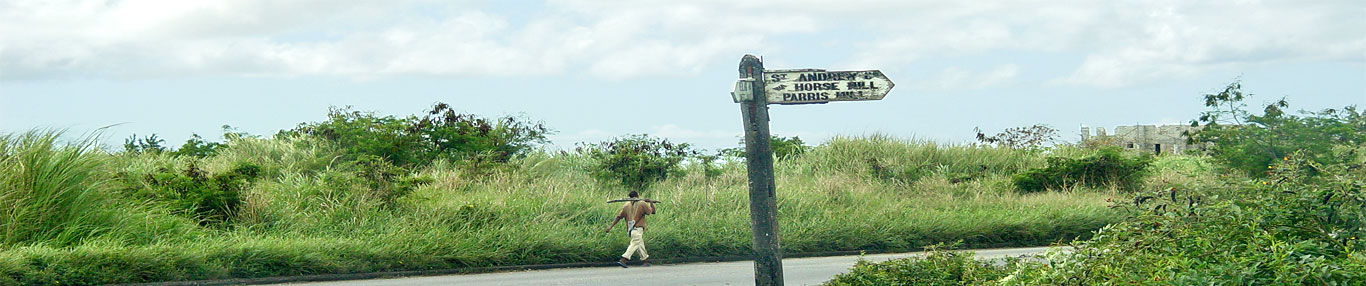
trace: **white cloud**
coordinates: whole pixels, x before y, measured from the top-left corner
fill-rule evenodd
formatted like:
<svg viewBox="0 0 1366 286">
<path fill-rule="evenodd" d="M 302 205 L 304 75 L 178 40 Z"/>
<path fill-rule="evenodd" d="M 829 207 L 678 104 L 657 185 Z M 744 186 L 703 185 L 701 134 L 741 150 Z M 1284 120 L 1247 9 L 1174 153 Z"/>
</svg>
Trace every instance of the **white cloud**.
<svg viewBox="0 0 1366 286">
<path fill-rule="evenodd" d="M 1366 61 L 1366 19 L 1355 1 L 1267 1 L 1199 2 L 1166 0 L 970 2 L 853 0 L 833 4 L 825 1 L 644 1 L 550 0 L 539 10 L 484 11 L 468 2 L 413 0 L 391 1 L 322 1 L 216 0 L 40 1 L 10 0 L 0 5 L 0 80 L 79 77 L 140 78 L 204 74 L 259 76 L 333 76 L 358 79 L 410 75 L 447 77 L 582 73 L 609 79 L 693 75 L 712 68 L 708 63 L 745 53 L 796 49 L 777 45 L 772 38 L 789 35 L 818 37 L 857 30 L 870 36 L 853 42 L 854 50 L 829 51 L 853 56 L 835 68 L 875 68 L 893 70 L 930 58 L 967 57 L 996 52 L 1043 52 L 1067 54 L 1086 59 L 1069 75 L 1053 80 L 1057 83 L 1114 87 L 1156 80 L 1194 76 L 1212 69 L 1291 61 Z M 980 76 L 1012 77 L 1010 70 L 997 70 Z M 501 2 L 473 2 L 491 5 L 512 5 Z M 949 70 L 943 76 L 970 72 Z"/>
</svg>

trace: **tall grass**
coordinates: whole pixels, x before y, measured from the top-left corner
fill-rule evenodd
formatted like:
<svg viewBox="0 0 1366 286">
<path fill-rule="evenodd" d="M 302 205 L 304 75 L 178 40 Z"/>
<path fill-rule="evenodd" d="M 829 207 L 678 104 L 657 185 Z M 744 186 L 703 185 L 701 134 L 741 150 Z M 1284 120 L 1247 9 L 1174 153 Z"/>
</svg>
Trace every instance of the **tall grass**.
<svg viewBox="0 0 1366 286">
<path fill-rule="evenodd" d="M 4 230 L 0 240 L 3 245 L 38 242 L 60 245 L 69 245 L 110 230 L 113 225 L 113 215 L 104 205 L 98 189 L 104 180 L 98 176 L 100 164 L 105 158 L 92 153 L 91 139 L 69 144 L 59 143 L 63 132 L 52 130 L 35 130 L 24 133 L 0 136 L 0 229 Z"/>
<path fill-rule="evenodd" d="M 105 166 L 113 158 L 98 149 L 92 136 L 72 141 L 62 140 L 64 132 L 56 130 L 32 130 L 27 132 L 0 136 L 0 228 L 5 230 L 0 236 L 0 247 L 33 244 L 60 246 L 76 245 L 90 240 L 113 241 L 120 243 L 143 244 L 172 237 L 182 237 L 198 232 L 187 221 L 137 201 L 114 196 L 107 191 L 109 179 Z"/>
<path fill-rule="evenodd" d="M 628 243 L 622 232 L 601 232 L 621 205 L 602 203 L 609 199 L 624 197 L 627 190 L 598 182 L 591 174 L 592 158 L 575 153 L 537 152 L 491 170 L 474 170 L 446 161 L 413 172 L 435 180 L 388 204 L 371 196 L 357 176 L 358 166 L 338 159 L 337 148 L 303 138 L 243 139 L 236 141 L 219 155 L 204 159 L 169 158 L 162 155 L 114 155 L 80 153 L 95 160 L 59 161 L 52 164 L 83 166 L 83 179 L 69 184 L 70 189 L 89 190 L 88 196 L 99 196 L 104 174 L 121 179 L 120 187 L 138 187 L 126 178 L 139 178 L 163 168 L 180 168 L 194 160 L 210 172 L 225 172 L 230 165 L 246 162 L 262 165 L 264 175 L 245 191 L 244 205 L 229 227 L 200 227 L 158 204 L 122 198 L 58 203 L 65 213 L 76 216 L 110 216 L 91 210 L 112 209 L 115 217 L 148 219 L 79 219 L 90 226 L 67 229 L 92 229 L 62 241 L 50 236 L 30 237 L 27 242 L 61 241 L 65 243 L 24 245 L 12 243 L 0 256 L 0 283 L 45 284 L 89 284 L 373 271 L 427 269 L 614 260 Z M 1044 154 L 986 147 L 945 145 L 878 135 L 865 138 L 838 138 L 805 154 L 776 163 L 779 229 L 785 252 L 857 251 L 905 251 L 940 242 L 962 241 L 971 246 L 1007 246 L 1040 245 L 1083 237 L 1118 217 L 1104 206 L 1114 190 L 1081 189 L 1026 195 L 1010 191 L 1009 175 L 1042 164 Z M 748 254 L 750 242 L 744 162 L 724 162 L 716 166 L 687 165 L 682 172 L 644 191 L 644 196 L 662 201 L 657 215 L 650 217 L 646 240 L 652 257 L 667 258 Z M 153 232 L 138 240 L 92 230 L 109 229 L 127 233 Z M 181 229 L 137 227 L 135 221 L 192 228 Z M 18 177 L 18 169 L 0 169 L 0 178 Z M 134 206 L 131 212 L 98 204 Z M 46 150 L 66 150 L 59 144 Z M 29 227 L 25 220 L 13 227 Z M 134 269 L 131 275 L 118 269 Z"/>
</svg>

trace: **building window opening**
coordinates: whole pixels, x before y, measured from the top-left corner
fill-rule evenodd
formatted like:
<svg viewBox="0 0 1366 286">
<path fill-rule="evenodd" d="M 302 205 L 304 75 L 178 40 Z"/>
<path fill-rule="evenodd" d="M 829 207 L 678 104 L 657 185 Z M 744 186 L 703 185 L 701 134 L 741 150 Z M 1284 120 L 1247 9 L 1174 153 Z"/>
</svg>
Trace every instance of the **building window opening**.
<svg viewBox="0 0 1366 286">
<path fill-rule="evenodd" d="M 1134 143 L 1128 143 L 1127 146 L 1127 148 L 1131 149 L 1135 148 L 1135 147 Z"/>
<path fill-rule="evenodd" d="M 1154 144 L 1154 149 L 1155 153 L 1160 154 L 1162 149 L 1160 144 Z"/>
</svg>

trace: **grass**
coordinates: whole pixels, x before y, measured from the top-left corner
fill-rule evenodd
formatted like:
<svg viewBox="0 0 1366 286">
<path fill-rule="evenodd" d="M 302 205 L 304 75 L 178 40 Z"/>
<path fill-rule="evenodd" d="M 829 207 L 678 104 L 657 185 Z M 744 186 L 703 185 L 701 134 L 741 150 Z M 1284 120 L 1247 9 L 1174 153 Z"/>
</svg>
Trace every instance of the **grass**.
<svg viewBox="0 0 1366 286">
<path fill-rule="evenodd" d="M 628 243 L 622 232 L 602 233 L 619 206 L 602 202 L 624 196 L 625 191 L 593 180 L 590 157 L 569 153 L 539 152 L 495 169 L 473 172 L 446 161 L 413 172 L 434 181 L 388 203 L 358 183 L 358 166 L 341 160 L 338 149 L 308 138 L 239 139 L 217 156 L 198 160 L 152 154 L 107 154 L 85 143 L 57 144 L 61 132 L 31 132 L 0 138 L 0 181 L 6 231 L 0 254 L 0 284 L 77 285 L 377 271 L 434 269 L 614 260 Z M 1044 245 L 1085 237 L 1120 216 L 1106 207 L 1106 200 L 1119 194 L 1109 189 L 1075 189 L 1024 195 L 1010 189 L 1010 174 L 1041 165 L 1050 154 L 971 146 L 955 146 L 876 135 L 863 138 L 836 138 L 806 154 L 777 162 L 775 168 L 781 241 L 785 252 L 854 251 L 906 251 L 941 242 L 963 241 L 967 247 Z M 662 201 L 645 239 L 653 257 L 688 257 L 749 254 L 750 244 L 746 179 L 743 163 L 727 162 L 715 167 L 723 171 L 711 177 L 696 163 L 645 191 L 644 196 Z M 202 225 L 164 204 L 135 194 L 145 187 L 138 179 L 159 170 L 183 168 L 193 160 L 211 174 L 224 172 L 236 163 L 249 162 L 262 166 L 262 176 L 252 184 L 230 225 Z M 1086 149 L 1058 149 L 1055 154 L 1086 154 Z M 1170 171 L 1168 182 L 1186 177 Z"/>
</svg>

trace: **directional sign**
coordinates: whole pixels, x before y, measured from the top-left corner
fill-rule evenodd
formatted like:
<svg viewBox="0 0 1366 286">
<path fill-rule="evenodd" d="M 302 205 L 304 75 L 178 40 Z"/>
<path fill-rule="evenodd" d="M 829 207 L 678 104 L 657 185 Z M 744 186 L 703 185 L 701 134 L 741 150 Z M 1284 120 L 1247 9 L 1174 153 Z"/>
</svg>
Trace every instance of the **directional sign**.
<svg viewBox="0 0 1366 286">
<path fill-rule="evenodd" d="M 852 101 L 879 100 L 886 96 L 894 85 L 880 70 L 849 71 L 828 71 L 820 69 L 796 69 L 792 70 L 764 70 L 765 90 L 769 104 L 801 104 L 824 103 L 832 101 Z"/>
</svg>

